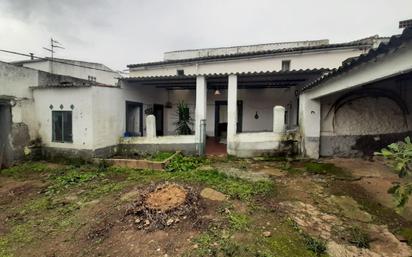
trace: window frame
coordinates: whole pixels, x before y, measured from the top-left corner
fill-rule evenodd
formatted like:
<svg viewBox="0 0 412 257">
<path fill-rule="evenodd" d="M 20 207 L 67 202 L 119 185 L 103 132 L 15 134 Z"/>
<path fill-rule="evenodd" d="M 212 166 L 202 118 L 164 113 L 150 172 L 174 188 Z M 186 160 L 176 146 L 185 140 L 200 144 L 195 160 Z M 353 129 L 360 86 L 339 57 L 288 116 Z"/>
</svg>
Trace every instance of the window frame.
<svg viewBox="0 0 412 257">
<path fill-rule="evenodd" d="M 53 110 L 52 113 L 52 136 L 51 141 L 57 143 L 73 143 L 73 111 L 69 110 Z M 67 139 L 65 137 L 65 130 L 64 132 L 65 126 L 64 127 L 65 121 L 65 113 L 68 114 L 70 114 L 71 126 L 71 137 Z M 56 115 L 59 114 L 61 115 L 61 140 L 57 140 L 56 138 L 55 123 L 55 115 Z"/>
<path fill-rule="evenodd" d="M 291 69 L 291 60 L 282 60 L 281 65 L 281 70 L 284 71 L 290 71 Z M 287 65 L 287 69 L 284 68 L 284 65 Z"/>
</svg>

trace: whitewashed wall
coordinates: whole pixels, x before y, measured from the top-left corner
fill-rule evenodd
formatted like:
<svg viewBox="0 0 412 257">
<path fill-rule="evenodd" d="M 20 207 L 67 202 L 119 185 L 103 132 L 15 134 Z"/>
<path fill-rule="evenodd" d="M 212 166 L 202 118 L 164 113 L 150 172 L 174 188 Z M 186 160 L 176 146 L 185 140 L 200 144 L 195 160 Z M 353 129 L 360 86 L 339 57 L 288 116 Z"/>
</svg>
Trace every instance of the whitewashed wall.
<svg viewBox="0 0 412 257">
<path fill-rule="evenodd" d="M 177 69 L 183 69 L 186 75 L 198 74 L 221 73 L 246 72 L 275 71 L 281 70 L 281 66 L 282 60 L 291 60 L 291 69 L 304 69 L 327 68 L 336 68 L 340 66 L 345 59 L 352 57 L 357 56 L 365 52 L 359 49 L 349 48 L 351 49 L 328 50 L 313 52 L 308 52 L 301 54 L 297 53 L 293 54 L 286 54 L 255 58 L 248 58 L 233 60 L 206 62 L 200 62 L 189 64 L 184 64 L 168 65 L 140 68 L 132 68 L 131 67 L 129 77 L 142 76 L 176 75 Z"/>
<path fill-rule="evenodd" d="M 86 87 L 84 88 L 59 88 L 37 89 L 33 90 L 33 93 L 35 101 L 35 109 L 38 125 L 39 123 L 39 134 L 44 145 L 50 147 L 74 149 L 93 149 L 93 119 L 92 112 L 93 108 L 92 95 L 92 87 Z M 73 138 L 73 143 L 62 143 L 52 142 L 52 111 L 49 106 L 53 104 L 53 110 L 65 110 L 68 111 L 72 110 Z M 69 108 L 74 104 L 74 109 Z M 63 109 L 59 107 L 63 104 Z"/>
<path fill-rule="evenodd" d="M 143 128 L 144 136 L 146 133 L 146 127 L 144 110 L 151 107 L 154 104 L 165 104 L 167 93 L 165 89 L 158 89 L 152 86 L 144 86 L 128 85 L 123 82 L 121 88 L 99 87 L 93 87 L 92 90 L 93 111 L 92 109 L 93 125 L 93 148 L 97 149 L 118 144 L 126 129 L 126 101 L 143 103 Z"/>
</svg>

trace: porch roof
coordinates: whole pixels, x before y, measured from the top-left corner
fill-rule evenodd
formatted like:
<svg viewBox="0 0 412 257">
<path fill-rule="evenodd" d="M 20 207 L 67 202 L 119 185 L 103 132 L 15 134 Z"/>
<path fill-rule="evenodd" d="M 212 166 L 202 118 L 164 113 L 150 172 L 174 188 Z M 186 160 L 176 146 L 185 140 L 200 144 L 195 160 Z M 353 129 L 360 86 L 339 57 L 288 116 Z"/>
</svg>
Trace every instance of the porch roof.
<svg viewBox="0 0 412 257">
<path fill-rule="evenodd" d="M 228 80 L 228 76 L 234 74 L 238 76 L 238 88 L 243 89 L 274 88 L 283 88 L 295 86 L 305 85 L 315 80 L 329 70 L 327 69 L 307 69 L 305 70 L 275 71 L 257 72 L 218 73 L 191 75 L 170 75 L 164 76 L 134 77 L 124 78 L 120 80 L 133 84 L 149 86 L 148 85 L 154 86 L 158 88 L 162 88 L 174 90 L 179 89 L 195 89 L 197 76 L 206 76 L 207 85 L 209 89 L 222 89 L 227 88 Z"/>
</svg>

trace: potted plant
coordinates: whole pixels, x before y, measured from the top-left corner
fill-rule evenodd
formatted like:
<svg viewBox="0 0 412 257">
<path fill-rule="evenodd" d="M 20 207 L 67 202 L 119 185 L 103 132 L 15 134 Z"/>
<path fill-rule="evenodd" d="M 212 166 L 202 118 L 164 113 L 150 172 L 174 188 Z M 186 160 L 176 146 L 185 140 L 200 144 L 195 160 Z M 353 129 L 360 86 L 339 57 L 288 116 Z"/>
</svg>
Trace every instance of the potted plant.
<svg viewBox="0 0 412 257">
<path fill-rule="evenodd" d="M 188 135 L 192 134 L 192 130 L 191 127 L 193 124 L 193 120 L 190 115 L 190 111 L 188 105 L 183 101 L 182 101 L 178 103 L 176 113 L 178 117 L 178 121 L 174 123 L 176 126 L 176 133 L 179 135 Z"/>
</svg>

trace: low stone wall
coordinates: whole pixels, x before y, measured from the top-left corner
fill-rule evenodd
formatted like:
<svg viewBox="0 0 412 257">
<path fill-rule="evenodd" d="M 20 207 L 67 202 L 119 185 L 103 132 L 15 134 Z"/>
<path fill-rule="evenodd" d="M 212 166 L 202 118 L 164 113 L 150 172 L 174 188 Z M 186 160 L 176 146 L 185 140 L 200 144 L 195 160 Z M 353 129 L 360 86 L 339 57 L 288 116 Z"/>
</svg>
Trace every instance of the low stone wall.
<svg viewBox="0 0 412 257">
<path fill-rule="evenodd" d="M 114 155 L 118 152 L 119 147 L 118 145 L 110 146 L 93 150 L 89 149 L 72 149 L 68 148 L 46 147 L 42 147 L 41 150 L 42 157 L 46 159 L 61 158 L 59 157 L 68 158 L 78 158 L 86 160 L 89 160 L 96 157 L 101 158 L 105 158 L 110 157 Z"/>
<path fill-rule="evenodd" d="M 185 154 L 197 154 L 197 146 L 194 135 L 183 135 L 181 136 L 172 136 L 150 137 L 127 137 L 120 140 L 119 150 L 119 154 L 126 155 L 138 154 L 147 153 L 152 153 L 164 151 L 172 152 L 176 151 L 180 151 Z"/>
<path fill-rule="evenodd" d="M 288 140 L 292 141 L 293 137 L 289 139 L 285 133 L 265 132 L 259 132 L 257 133 L 240 133 L 236 134 L 228 144 L 228 153 L 240 157 L 250 157 L 257 156 L 265 154 L 270 155 L 274 155 L 284 153 Z"/>
<path fill-rule="evenodd" d="M 404 138 L 408 136 L 412 137 L 412 131 L 407 132 L 399 133 L 382 134 L 372 135 L 321 135 L 320 140 L 320 155 L 323 156 L 352 157 L 369 156 L 373 155 L 374 152 L 379 150 L 394 142 L 404 140 Z"/>
<path fill-rule="evenodd" d="M 94 159 L 97 161 L 103 160 L 114 166 L 131 168 L 136 169 L 146 169 L 164 171 L 166 167 L 170 162 L 176 155 L 180 154 L 180 151 L 176 151 L 173 155 L 162 161 L 154 161 L 142 159 L 143 160 L 133 159 Z"/>
</svg>

